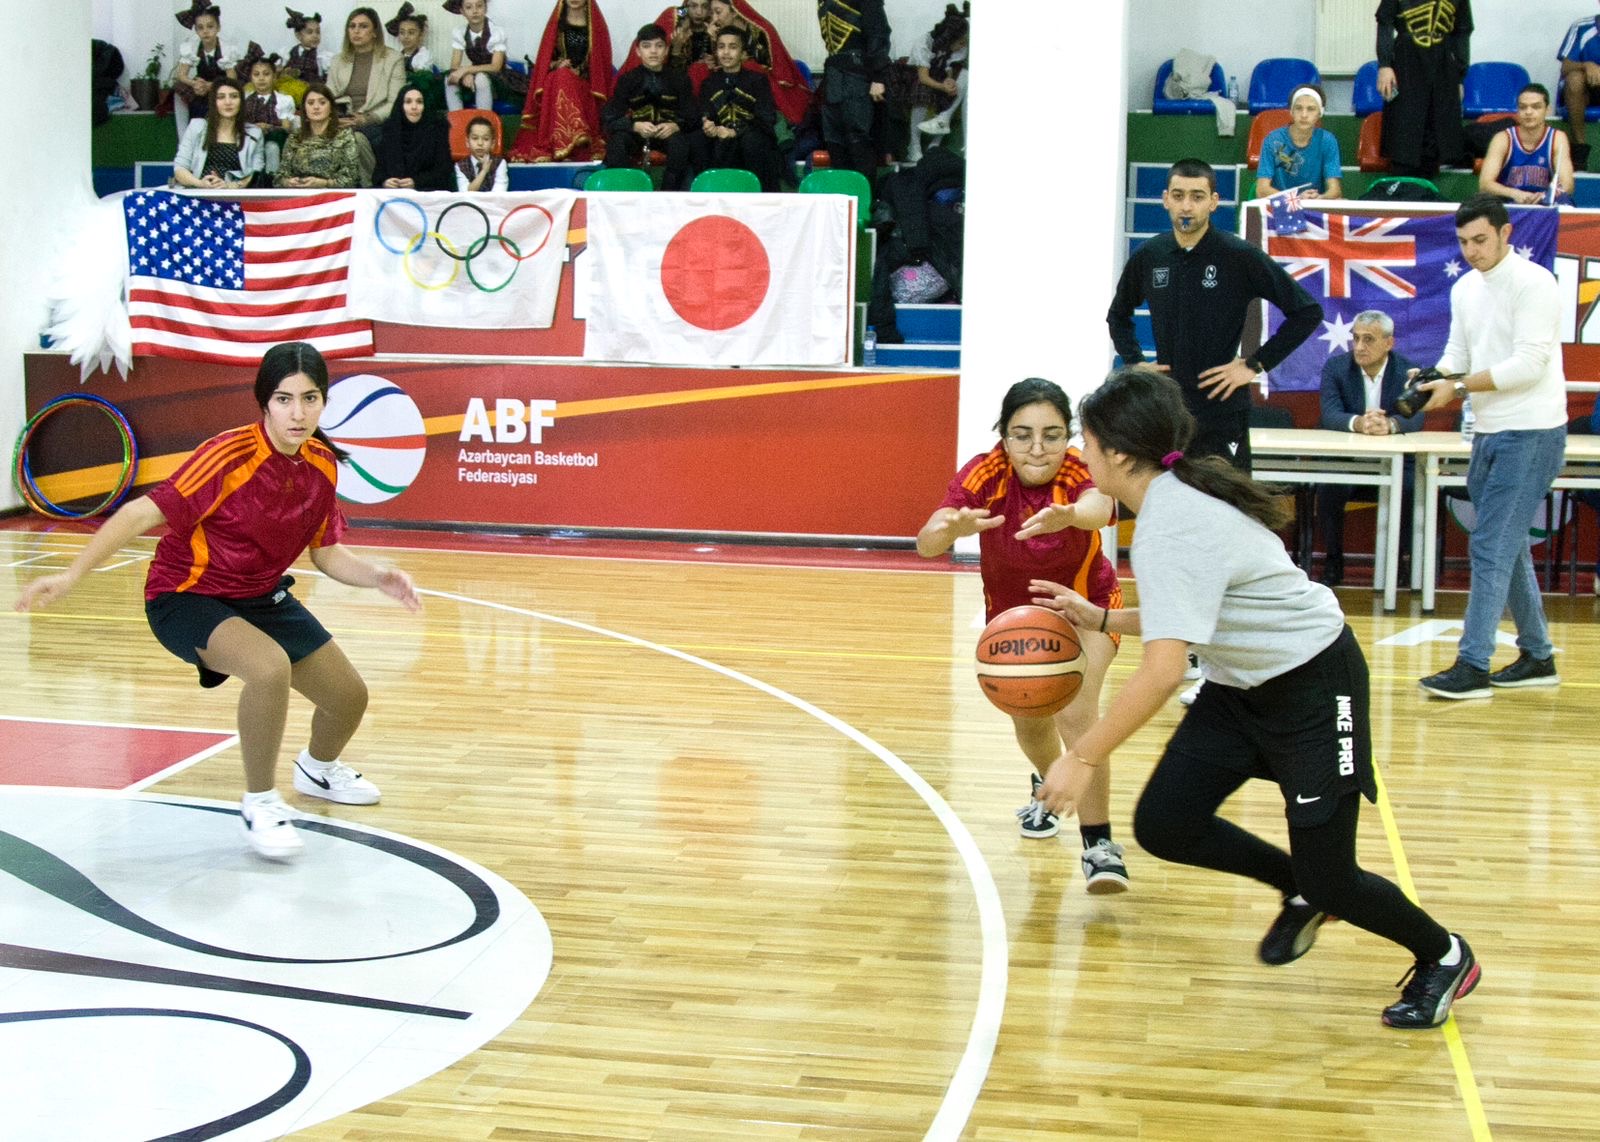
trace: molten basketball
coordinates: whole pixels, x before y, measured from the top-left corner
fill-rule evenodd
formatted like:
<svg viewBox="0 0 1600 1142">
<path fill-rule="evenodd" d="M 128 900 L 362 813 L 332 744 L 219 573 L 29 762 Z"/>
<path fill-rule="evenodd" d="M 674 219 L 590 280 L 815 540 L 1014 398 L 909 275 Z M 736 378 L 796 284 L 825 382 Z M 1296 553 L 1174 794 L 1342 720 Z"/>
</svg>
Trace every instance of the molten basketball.
<svg viewBox="0 0 1600 1142">
<path fill-rule="evenodd" d="M 985 629 L 976 648 L 976 673 L 985 696 L 1001 711 L 1015 716 L 1036 717 L 1050 716 L 1065 707 L 1079 691 L 1087 663 L 1074 628 L 1058 613 L 1043 607 L 1029 605 L 1012 608 L 997 616 Z"/>
</svg>

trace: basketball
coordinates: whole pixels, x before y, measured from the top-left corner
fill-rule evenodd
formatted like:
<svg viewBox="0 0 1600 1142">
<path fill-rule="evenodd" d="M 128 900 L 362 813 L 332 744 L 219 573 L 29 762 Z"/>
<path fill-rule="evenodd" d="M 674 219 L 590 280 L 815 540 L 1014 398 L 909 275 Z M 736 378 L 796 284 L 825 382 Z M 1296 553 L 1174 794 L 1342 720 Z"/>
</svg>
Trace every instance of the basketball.
<svg viewBox="0 0 1600 1142">
<path fill-rule="evenodd" d="M 1045 717 L 1062 710 L 1079 691 L 1087 663 L 1074 628 L 1059 613 L 1040 606 L 1025 605 L 1002 612 L 984 630 L 976 648 L 976 672 L 981 689 L 993 705 L 1009 715 L 1026 717 Z"/>
</svg>

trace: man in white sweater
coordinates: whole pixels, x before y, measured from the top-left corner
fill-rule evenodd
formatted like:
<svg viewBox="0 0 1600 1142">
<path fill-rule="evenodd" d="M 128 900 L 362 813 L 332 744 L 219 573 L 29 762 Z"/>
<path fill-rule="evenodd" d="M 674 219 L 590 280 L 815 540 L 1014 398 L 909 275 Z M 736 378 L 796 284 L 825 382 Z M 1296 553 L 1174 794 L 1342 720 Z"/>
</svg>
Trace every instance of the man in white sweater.
<svg viewBox="0 0 1600 1142">
<path fill-rule="evenodd" d="M 1461 252 L 1472 268 L 1451 289 L 1451 332 L 1437 370 L 1447 378 L 1423 384 L 1431 393 L 1426 409 L 1438 408 L 1471 395 L 1476 421 L 1467 483 L 1476 518 L 1469 546 L 1471 585 L 1457 659 L 1450 668 L 1420 680 L 1430 695 L 1454 699 L 1491 697 L 1494 687 L 1556 686 L 1560 682 L 1527 540 L 1537 510 L 1563 466 L 1567 412 L 1561 345 L 1559 290 L 1553 274 L 1521 257 L 1511 246 L 1512 227 L 1503 201 L 1481 193 L 1458 208 L 1455 221 Z M 1517 631 L 1518 659 L 1494 673 L 1489 672 L 1499 620 L 1509 605 Z"/>
</svg>

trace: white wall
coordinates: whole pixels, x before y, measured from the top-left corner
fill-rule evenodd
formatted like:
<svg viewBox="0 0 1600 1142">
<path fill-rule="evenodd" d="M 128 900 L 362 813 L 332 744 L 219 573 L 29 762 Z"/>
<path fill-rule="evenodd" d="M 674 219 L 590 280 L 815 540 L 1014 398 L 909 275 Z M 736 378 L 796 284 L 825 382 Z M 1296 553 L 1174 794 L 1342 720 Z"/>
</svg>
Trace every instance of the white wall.
<svg viewBox="0 0 1600 1142">
<path fill-rule="evenodd" d="M 1236 0 L 1131 0 L 1131 20 L 1126 80 L 1129 108 L 1150 108 L 1155 74 L 1160 63 L 1185 47 L 1215 56 L 1229 74 L 1237 75 L 1242 97 L 1246 95 L 1250 70 L 1258 60 L 1282 55 L 1314 59 L 1316 0 L 1275 0 L 1271 3 L 1242 5 Z M 1557 72 L 1554 54 L 1572 20 L 1596 14 L 1594 7 L 1574 0 L 1481 0 L 1473 5 L 1474 31 L 1470 47 L 1474 60 L 1509 60 L 1526 66 L 1533 80 L 1552 86 Z M 1330 111 L 1349 113 L 1348 84 L 1330 84 Z"/>
<path fill-rule="evenodd" d="M 187 35 L 172 15 L 189 7 L 186 0 L 92 0 L 94 35 L 118 46 L 131 73 L 139 73 L 153 46 L 167 44 L 167 69 L 175 68 L 177 44 Z M 285 26 L 284 0 L 223 0 L 223 38 L 242 47 L 253 39 L 269 52 L 287 53 L 294 39 Z M 755 8 L 774 24 L 792 54 L 818 69 L 824 55 L 817 27 L 815 0 L 755 0 Z M 554 6 L 552 0 L 490 0 L 490 18 L 507 28 L 512 59 L 535 55 L 542 30 Z M 942 17 L 945 0 L 884 0 L 892 32 L 891 53 L 901 56 Z M 622 62 L 634 33 L 642 24 L 655 20 L 670 0 L 596 0 L 607 22 L 617 63 Z M 348 12 L 358 6 L 372 6 L 386 22 L 400 7 L 400 0 L 329 3 L 325 0 L 295 0 L 289 5 L 305 13 L 320 12 L 324 19 L 324 46 L 337 49 Z M 443 11 L 440 0 L 413 0 L 413 7 L 430 14 L 430 48 L 441 65 L 448 62 L 449 31 L 461 19 Z"/>
<path fill-rule="evenodd" d="M 11 446 L 24 422 L 23 353 L 39 349 L 39 334 L 46 316 L 43 298 L 47 277 L 77 226 L 76 215 L 94 202 L 90 171 L 90 116 L 89 112 L 90 28 L 89 0 L 56 0 L 48 20 L 35 21 L 27 30 L 28 50 L 16 54 L 0 72 L 0 105 L 14 111 L 0 120 L 0 150 L 15 173 L 6 190 L 7 225 L 0 227 L 0 269 L 4 282 L 4 300 L 0 307 L 0 437 L 9 460 Z M 39 91 L 58 90 L 67 93 L 48 130 L 39 130 L 22 109 L 38 106 Z M 10 479 L 5 479 L 0 494 L 0 509 L 20 506 Z"/>
</svg>

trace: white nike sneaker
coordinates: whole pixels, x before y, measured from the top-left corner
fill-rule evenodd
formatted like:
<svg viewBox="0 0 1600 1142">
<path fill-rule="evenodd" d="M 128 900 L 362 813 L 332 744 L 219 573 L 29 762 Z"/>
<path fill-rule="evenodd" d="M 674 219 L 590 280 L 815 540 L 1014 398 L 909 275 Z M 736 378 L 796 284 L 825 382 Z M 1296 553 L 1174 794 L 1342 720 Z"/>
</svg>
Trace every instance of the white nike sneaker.
<svg viewBox="0 0 1600 1142">
<path fill-rule="evenodd" d="M 1193 705 L 1197 699 L 1204 685 L 1204 680 L 1202 679 L 1179 695 L 1179 703 L 1185 707 L 1189 707 Z"/>
<path fill-rule="evenodd" d="M 348 805 L 368 805 L 377 803 L 382 795 L 377 787 L 352 768 L 337 760 L 325 767 L 312 759 L 307 751 L 303 751 L 295 760 L 293 786 L 298 793 Z"/>
<path fill-rule="evenodd" d="M 271 800 L 258 802 L 252 805 L 241 802 L 240 814 L 241 826 L 253 850 L 262 857 L 275 860 L 289 860 L 298 857 L 303 849 L 303 843 L 292 824 L 298 815 L 274 792 Z"/>
</svg>

